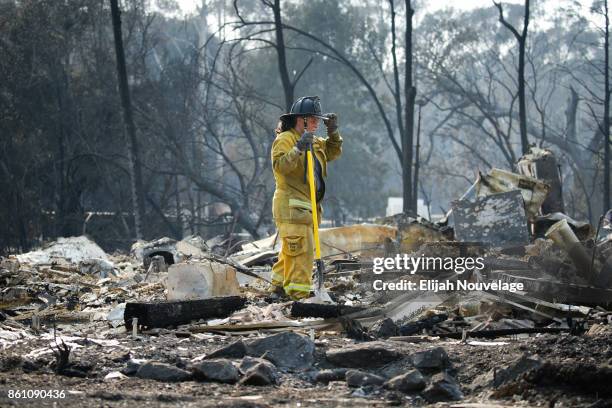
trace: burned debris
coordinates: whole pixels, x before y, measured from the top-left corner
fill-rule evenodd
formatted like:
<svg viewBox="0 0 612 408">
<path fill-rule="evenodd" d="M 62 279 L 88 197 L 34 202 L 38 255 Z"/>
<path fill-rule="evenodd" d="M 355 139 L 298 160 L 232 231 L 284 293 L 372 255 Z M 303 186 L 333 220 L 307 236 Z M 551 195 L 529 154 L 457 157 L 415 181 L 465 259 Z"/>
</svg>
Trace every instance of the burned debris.
<svg viewBox="0 0 612 408">
<path fill-rule="evenodd" d="M 603 216 L 600 228 L 565 216 L 551 154 L 536 150 L 519 161 L 520 174 L 496 170 L 482 175 L 439 224 L 404 215 L 381 219 L 380 223 L 321 229 L 322 256 L 325 267 L 325 285 L 334 303 L 271 299 L 266 291 L 270 277 L 270 265 L 280 247 L 275 235 L 227 250 L 237 237 L 209 241 L 194 236 L 178 242 L 167 238 L 134 244 L 130 255 L 107 254 L 87 237 L 61 239 L 38 250 L 0 260 L 0 372 L 4 383 L 15 387 L 14 377 L 35 386 L 39 374 L 78 378 L 71 388 L 88 387 L 88 398 L 113 401 L 106 387 L 137 387 L 148 381 L 174 384 L 175 398 L 194 381 L 231 392 L 236 401 L 251 393 L 269 404 L 282 403 L 288 391 L 307 388 L 332 402 L 339 394 L 356 401 L 385 401 L 391 404 L 434 404 L 440 402 L 498 400 L 509 404 L 521 400 L 537 404 L 561 401 L 568 406 L 597 404 L 609 396 L 612 320 L 612 237 Z M 403 253 L 426 262 L 429 256 L 452 260 L 455 270 L 461 258 L 477 257 L 483 265 L 458 272 L 435 263 L 417 271 L 395 266 L 384 271 L 386 283 L 414 284 L 417 289 L 405 291 L 375 291 L 377 259 L 397 257 Z M 423 290 L 417 285 L 426 278 L 450 284 L 458 280 L 484 285 L 482 290 Z M 521 284 L 519 291 L 501 291 L 496 282 Z"/>
</svg>

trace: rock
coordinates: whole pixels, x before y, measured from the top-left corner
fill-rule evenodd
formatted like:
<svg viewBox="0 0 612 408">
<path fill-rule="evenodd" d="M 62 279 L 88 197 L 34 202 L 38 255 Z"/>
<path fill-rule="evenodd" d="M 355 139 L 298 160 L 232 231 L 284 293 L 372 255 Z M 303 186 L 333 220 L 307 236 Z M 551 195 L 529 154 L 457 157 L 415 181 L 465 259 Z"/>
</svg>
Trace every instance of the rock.
<svg viewBox="0 0 612 408">
<path fill-rule="evenodd" d="M 438 373 L 431 377 L 430 385 L 424 390 L 422 394 L 425 399 L 431 403 L 443 401 L 461 400 L 463 396 L 458 383 L 456 381 L 451 375 L 446 372 Z"/>
<path fill-rule="evenodd" d="M 523 355 L 522 357 L 516 360 L 503 369 L 497 371 L 494 376 L 493 386 L 497 387 L 503 384 L 514 380 L 524 373 L 542 367 L 543 363 L 537 356 L 531 356 Z"/>
<path fill-rule="evenodd" d="M 416 353 L 412 355 L 412 361 L 414 366 L 419 369 L 434 370 L 441 370 L 450 366 L 450 362 L 447 354 L 444 348 L 440 347 L 436 347 L 436 348 Z"/>
<path fill-rule="evenodd" d="M 399 330 L 398 326 L 394 323 L 392 319 L 387 318 L 376 321 L 369 330 L 370 334 L 372 334 L 378 338 L 387 338 L 392 336 L 396 336 L 399 334 Z"/>
<path fill-rule="evenodd" d="M 138 370 L 141 366 L 147 362 L 147 360 L 141 359 L 129 359 L 126 366 L 121 370 L 121 374 L 122 373 L 129 376 L 136 374 Z"/>
<path fill-rule="evenodd" d="M 405 358 L 388 364 L 381 368 L 377 371 L 380 375 L 386 378 L 393 378 L 397 376 L 401 375 L 405 373 L 409 370 L 413 368 L 410 358 Z"/>
<path fill-rule="evenodd" d="M 169 364 L 158 362 L 148 362 L 139 367 L 136 375 L 137 377 L 147 379 L 153 379 L 158 381 L 173 382 L 186 381 L 190 379 L 191 375 L 189 372 Z"/>
<path fill-rule="evenodd" d="M 402 353 L 392 349 L 388 343 L 382 342 L 369 342 L 340 348 L 328 350 L 325 354 L 328 361 L 338 366 L 354 368 L 363 368 L 374 367 L 386 364 L 402 357 Z"/>
<path fill-rule="evenodd" d="M 541 360 L 536 356 L 531 356 L 523 355 L 523 356 L 513 361 L 501 368 L 495 368 L 475 378 L 470 385 L 470 389 L 474 390 L 491 387 L 499 387 L 505 384 L 518 380 L 523 374 L 533 370 L 539 369 L 543 364 Z"/>
<path fill-rule="evenodd" d="M 298 369 L 304 369 L 310 367 L 314 361 L 314 351 L 315 347 L 314 343 L 308 336 L 302 335 L 292 332 L 284 332 L 275 335 L 253 340 L 246 343 L 247 353 L 249 356 L 266 358 L 279 368 Z"/>
<path fill-rule="evenodd" d="M 217 360 L 206 360 L 194 365 L 193 370 L 194 377 L 199 380 L 233 384 L 239 381 L 239 373 L 237 368 L 233 365 L 231 361 L 223 359 Z"/>
<path fill-rule="evenodd" d="M 243 358 L 246 354 L 247 350 L 243 340 L 239 340 L 225 347 L 216 350 L 209 355 L 204 358 L 208 359 L 221 358 L 221 357 L 230 358 Z"/>
<path fill-rule="evenodd" d="M 21 367 L 24 373 L 28 373 L 35 372 L 40 370 L 44 367 L 43 366 L 39 360 L 34 361 L 29 359 L 25 359 L 23 362 Z"/>
<path fill-rule="evenodd" d="M 359 387 L 372 385 L 377 386 L 381 385 L 385 382 L 384 378 L 377 375 L 365 372 L 358 370 L 348 370 L 345 375 L 346 382 L 349 387 Z"/>
<path fill-rule="evenodd" d="M 246 356 L 243 359 L 239 367 L 240 371 L 245 375 L 240 382 L 240 384 L 251 385 L 268 385 L 277 384 L 279 376 L 276 366 L 271 362 L 265 359 Z"/>
<path fill-rule="evenodd" d="M 88 395 L 92 398 L 97 398 L 108 401 L 120 401 L 124 399 L 124 395 L 123 395 L 119 392 L 111 392 L 103 390 L 99 390 L 101 391 L 96 391 Z M 100 404 L 103 405 L 105 404 Z"/>
<path fill-rule="evenodd" d="M 271 369 L 269 365 L 262 363 L 258 363 L 246 371 L 244 376 L 240 383 L 240 384 L 245 385 L 250 385 L 261 386 L 272 385 L 277 383 L 277 377 L 275 372 Z"/>
<path fill-rule="evenodd" d="M 75 367 L 69 367 L 57 372 L 59 373 L 58 374 L 69 377 L 78 378 L 86 378 L 88 374 L 87 372 Z"/>
<path fill-rule="evenodd" d="M 24 361 L 24 360 L 21 356 L 17 355 L 10 355 L 3 357 L 0 361 L 0 372 L 5 372 L 21 367 Z"/>
<path fill-rule="evenodd" d="M 80 371 L 84 373 L 90 373 L 95 367 L 95 362 L 88 360 L 80 360 L 82 361 L 77 361 L 70 364 L 69 367 L 75 370 Z"/>
<path fill-rule="evenodd" d="M 244 374 L 251 368 L 258 364 L 262 364 L 266 365 L 275 372 L 277 371 L 276 366 L 271 362 L 267 360 L 261 358 L 257 358 L 246 356 L 242 359 L 239 369 Z"/>
<path fill-rule="evenodd" d="M 421 373 L 417 370 L 413 370 L 397 376 L 391 379 L 384 384 L 385 388 L 392 390 L 399 391 L 406 393 L 418 392 L 422 390 L 426 387 L 426 383 L 425 379 Z"/>
<path fill-rule="evenodd" d="M 316 382 L 327 384 L 332 381 L 344 381 L 347 370 L 346 368 L 340 368 L 338 369 L 331 369 L 318 371 L 314 376 L 313 379 Z"/>
</svg>

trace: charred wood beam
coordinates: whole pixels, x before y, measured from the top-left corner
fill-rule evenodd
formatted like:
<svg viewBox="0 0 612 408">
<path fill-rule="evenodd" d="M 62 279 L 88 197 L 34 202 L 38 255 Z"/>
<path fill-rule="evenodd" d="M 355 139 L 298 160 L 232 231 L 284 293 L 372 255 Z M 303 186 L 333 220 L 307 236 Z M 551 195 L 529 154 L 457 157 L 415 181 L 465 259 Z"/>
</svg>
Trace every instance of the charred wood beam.
<svg viewBox="0 0 612 408">
<path fill-rule="evenodd" d="M 364 307 L 360 307 L 341 305 L 335 305 L 293 302 L 291 309 L 291 316 L 295 318 L 308 317 L 333 318 L 347 315 L 352 313 L 359 312 L 365 309 Z"/>
<path fill-rule="evenodd" d="M 508 329 L 486 330 L 466 332 L 466 337 L 485 338 L 494 338 L 513 335 L 524 334 L 554 333 L 569 332 L 571 328 L 553 327 L 544 327 L 540 328 L 516 328 Z M 441 338 L 461 339 L 464 333 L 460 332 L 454 332 L 452 333 L 441 333 L 435 335 Z"/>
<path fill-rule="evenodd" d="M 132 319 L 137 317 L 139 326 L 146 328 L 159 328 L 175 326 L 189 323 L 194 320 L 214 318 L 223 318 L 244 307 L 246 302 L 246 298 L 235 296 L 223 297 L 197 300 L 179 301 L 153 302 L 145 303 L 131 302 L 127 303 L 124 315 L 125 326 L 128 331 L 132 329 Z"/>
<path fill-rule="evenodd" d="M 422 333 L 423 330 L 429 330 L 433 329 L 436 325 L 447 320 L 448 319 L 448 315 L 444 313 L 424 318 L 419 320 L 415 322 L 410 322 L 406 324 L 399 327 L 399 331 L 400 335 L 405 336 L 409 336 Z"/>
</svg>

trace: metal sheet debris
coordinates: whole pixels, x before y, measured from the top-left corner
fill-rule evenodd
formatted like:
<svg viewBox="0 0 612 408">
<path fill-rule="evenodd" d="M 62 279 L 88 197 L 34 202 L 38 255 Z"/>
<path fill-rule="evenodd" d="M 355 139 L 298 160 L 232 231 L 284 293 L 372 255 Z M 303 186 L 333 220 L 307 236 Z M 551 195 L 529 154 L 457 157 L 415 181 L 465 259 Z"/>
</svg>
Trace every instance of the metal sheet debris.
<svg viewBox="0 0 612 408">
<path fill-rule="evenodd" d="M 478 199 L 474 202 L 460 201 L 453 203 L 453 212 L 455 219 L 455 236 L 458 241 L 478 242 L 495 247 L 505 247 L 525 245 L 529 243 L 529 233 L 527 220 L 523 204 L 522 192 L 516 190 L 505 193 L 494 194 Z"/>
</svg>

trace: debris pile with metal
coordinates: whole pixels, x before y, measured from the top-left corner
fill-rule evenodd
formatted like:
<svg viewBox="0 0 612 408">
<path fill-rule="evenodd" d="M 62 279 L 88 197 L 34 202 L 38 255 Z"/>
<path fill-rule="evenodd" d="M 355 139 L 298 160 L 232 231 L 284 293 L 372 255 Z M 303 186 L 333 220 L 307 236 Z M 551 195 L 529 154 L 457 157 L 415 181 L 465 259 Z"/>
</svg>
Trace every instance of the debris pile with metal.
<svg viewBox="0 0 612 408">
<path fill-rule="evenodd" d="M 609 212 L 595 227 L 564 215 L 561 188 L 549 153 L 536 150 L 519 161 L 520 175 L 495 169 L 481 176 L 439 224 L 401 214 L 376 223 L 320 229 L 321 255 L 325 268 L 324 286 L 334 303 L 291 302 L 271 299 L 266 291 L 279 243 L 275 236 L 240 244 L 238 235 L 207 241 L 195 236 L 179 241 L 167 238 L 134 244 L 130 255 L 108 255 L 86 237 L 61 239 L 37 251 L 0 260 L 0 388 L 39 388 L 53 376 L 56 387 L 69 389 L 68 405 L 139 403 L 143 400 L 184 403 L 209 402 L 250 403 L 262 406 L 300 402 L 302 406 L 356 404 L 433 404 L 443 401 L 461 401 L 466 404 L 500 400 L 502 404 L 549 404 L 554 401 L 567 406 L 609 405 L 612 374 L 612 238 Z M 479 266 L 459 272 L 437 265 L 419 271 L 395 266 L 378 273 L 379 260 L 405 257 L 450 259 L 455 267 L 467 257 L 481 260 Z M 412 290 L 376 290 L 377 280 L 403 287 Z M 459 281 L 481 290 L 462 290 Z M 155 382 L 168 383 L 162 391 Z M 516 291 L 502 290 L 512 284 Z"/>
</svg>

